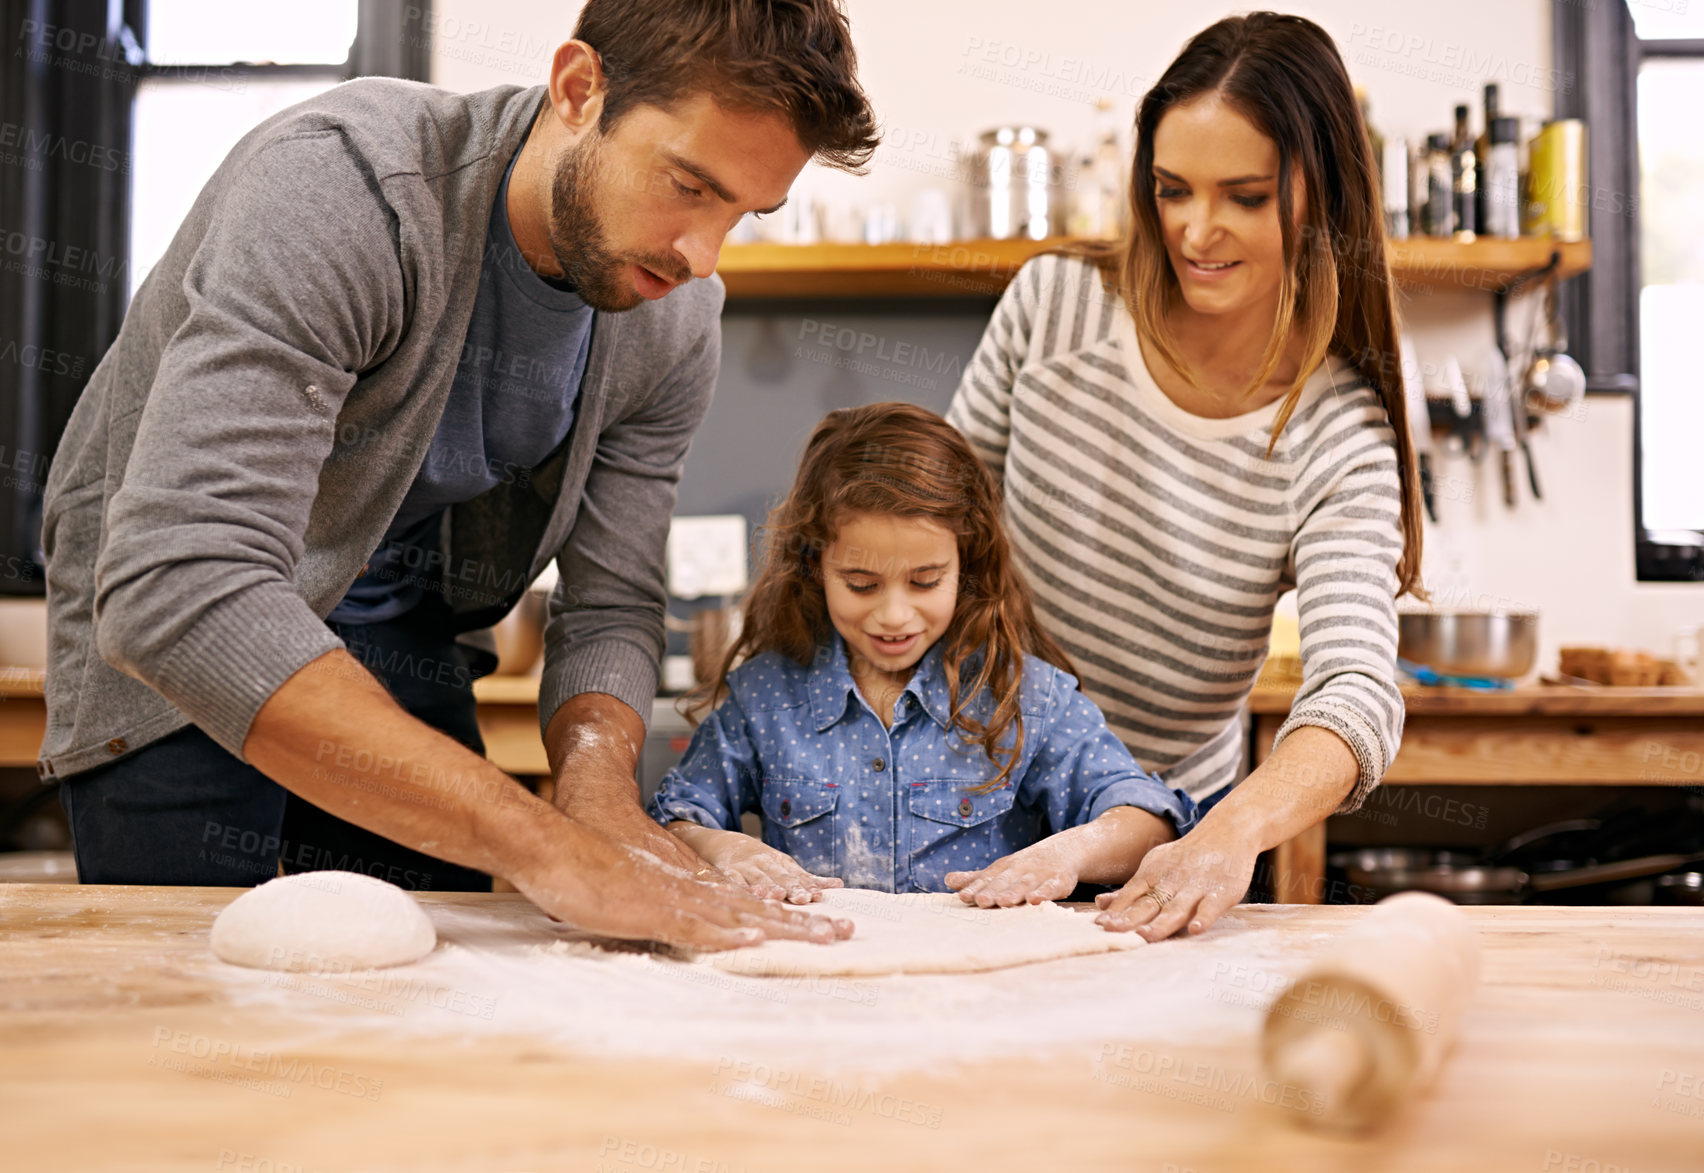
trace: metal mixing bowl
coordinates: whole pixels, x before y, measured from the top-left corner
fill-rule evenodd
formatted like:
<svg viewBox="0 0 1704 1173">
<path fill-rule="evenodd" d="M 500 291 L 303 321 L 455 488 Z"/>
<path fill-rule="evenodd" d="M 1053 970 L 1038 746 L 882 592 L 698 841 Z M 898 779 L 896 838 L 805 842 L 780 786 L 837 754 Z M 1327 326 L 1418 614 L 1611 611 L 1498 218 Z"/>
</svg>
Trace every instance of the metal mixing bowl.
<svg viewBox="0 0 1704 1173">
<path fill-rule="evenodd" d="M 1532 670 L 1538 651 L 1538 616 L 1537 612 L 1439 611 L 1412 611 L 1399 614 L 1399 657 L 1449 675 L 1512 678 L 1522 677 Z"/>
</svg>

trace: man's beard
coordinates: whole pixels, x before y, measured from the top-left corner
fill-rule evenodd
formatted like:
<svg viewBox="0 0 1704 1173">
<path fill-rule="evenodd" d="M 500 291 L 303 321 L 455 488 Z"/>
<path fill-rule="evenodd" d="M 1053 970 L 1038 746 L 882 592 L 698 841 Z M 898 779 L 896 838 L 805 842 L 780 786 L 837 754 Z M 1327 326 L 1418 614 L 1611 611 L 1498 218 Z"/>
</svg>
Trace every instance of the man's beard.
<svg viewBox="0 0 1704 1173">
<path fill-rule="evenodd" d="M 682 282 L 690 277 L 676 258 L 644 256 L 621 258 L 611 248 L 593 199 L 601 170 L 595 131 L 580 143 L 563 152 L 553 180 L 549 232 L 552 249 L 568 280 L 585 303 L 600 312 L 622 312 L 636 307 L 643 299 L 627 274 L 627 265 L 637 262 L 667 280 Z"/>
</svg>

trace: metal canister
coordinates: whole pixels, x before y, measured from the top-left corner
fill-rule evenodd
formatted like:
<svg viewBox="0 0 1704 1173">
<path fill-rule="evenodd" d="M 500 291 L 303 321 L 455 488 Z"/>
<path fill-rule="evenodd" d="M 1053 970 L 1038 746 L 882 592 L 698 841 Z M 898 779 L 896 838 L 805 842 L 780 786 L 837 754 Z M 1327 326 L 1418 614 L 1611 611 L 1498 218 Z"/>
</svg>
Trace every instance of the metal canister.
<svg viewBox="0 0 1704 1173">
<path fill-rule="evenodd" d="M 1523 231 L 1530 235 L 1550 235 L 1562 241 L 1580 240 L 1586 236 L 1589 189 L 1587 181 L 1587 141 L 1585 124 L 1577 118 L 1548 121 L 1531 143 L 1524 202 Z"/>
<path fill-rule="evenodd" d="M 1063 186 L 1059 164 L 1047 145 L 1048 133 L 1032 126 L 1016 125 L 993 128 L 979 135 L 979 147 L 966 161 L 965 173 L 969 200 L 967 221 L 974 235 L 997 239 L 1029 238 L 1039 240 L 1062 233 L 1064 220 Z"/>
</svg>

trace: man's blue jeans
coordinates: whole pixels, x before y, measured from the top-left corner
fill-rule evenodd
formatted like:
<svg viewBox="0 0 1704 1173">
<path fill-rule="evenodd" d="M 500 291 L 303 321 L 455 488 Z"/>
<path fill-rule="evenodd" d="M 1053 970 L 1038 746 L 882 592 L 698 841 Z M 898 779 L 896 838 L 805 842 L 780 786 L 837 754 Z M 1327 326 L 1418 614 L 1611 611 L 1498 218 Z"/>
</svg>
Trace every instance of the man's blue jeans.
<svg viewBox="0 0 1704 1173">
<path fill-rule="evenodd" d="M 318 870 L 359 871 L 413 890 L 490 891 L 491 877 L 410 849 L 320 810 L 224 750 L 201 730 L 191 726 L 147 746 L 121 761 L 63 779 L 59 791 L 68 819 L 81 883 L 252 886 L 279 874 Z M 385 624 L 329 625 L 406 711 L 483 755 L 467 656 L 442 630 L 406 616 Z"/>
</svg>

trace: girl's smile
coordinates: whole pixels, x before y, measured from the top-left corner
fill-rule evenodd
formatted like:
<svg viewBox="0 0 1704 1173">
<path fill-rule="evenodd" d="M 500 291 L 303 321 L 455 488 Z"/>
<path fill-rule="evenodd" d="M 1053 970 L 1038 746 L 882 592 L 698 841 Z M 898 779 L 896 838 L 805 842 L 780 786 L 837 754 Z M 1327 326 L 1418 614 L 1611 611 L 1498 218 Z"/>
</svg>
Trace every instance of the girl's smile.
<svg viewBox="0 0 1704 1173">
<path fill-rule="evenodd" d="M 833 540 L 822 557 L 825 599 L 831 621 L 848 646 L 852 676 L 870 700 L 870 685 L 886 682 L 903 688 L 920 657 L 948 630 L 957 604 L 959 562 L 956 536 L 942 524 L 927 518 L 857 512 L 839 519 Z"/>
</svg>

